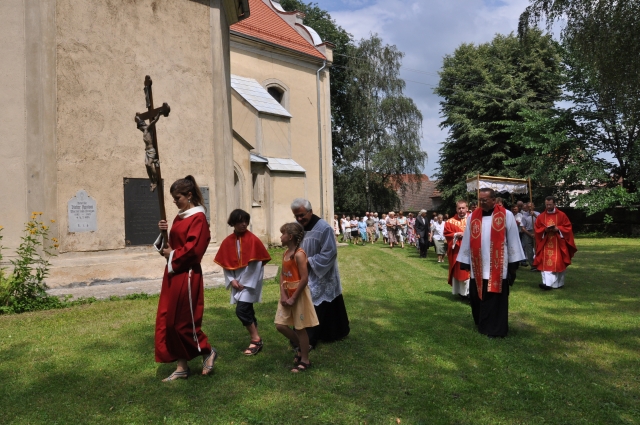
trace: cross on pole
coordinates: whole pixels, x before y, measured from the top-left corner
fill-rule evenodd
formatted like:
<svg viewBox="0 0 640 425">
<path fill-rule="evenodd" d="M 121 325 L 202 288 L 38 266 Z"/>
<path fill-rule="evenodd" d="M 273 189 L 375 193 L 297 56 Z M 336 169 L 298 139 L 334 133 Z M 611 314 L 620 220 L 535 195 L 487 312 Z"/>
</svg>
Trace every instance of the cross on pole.
<svg viewBox="0 0 640 425">
<path fill-rule="evenodd" d="M 151 182 L 151 190 L 153 191 L 157 184 L 158 192 L 157 190 L 161 219 L 166 221 L 166 213 L 164 199 L 164 193 L 159 158 L 159 154 L 155 124 L 160 116 L 168 117 L 170 110 L 169 104 L 165 103 L 160 107 L 154 109 L 153 103 L 152 86 L 151 76 L 147 75 L 144 82 L 144 90 L 146 102 L 147 112 L 141 113 L 136 113 L 135 120 L 138 124 L 138 126 L 145 135 L 145 143 L 147 143 L 147 132 L 151 137 L 151 141 L 153 150 L 148 146 L 146 150 L 147 154 L 147 169 Z M 168 238 L 167 231 L 163 229 L 162 233 L 164 244 L 163 248 L 168 247 Z M 145 120 L 151 120 L 149 125 L 146 124 Z"/>
</svg>

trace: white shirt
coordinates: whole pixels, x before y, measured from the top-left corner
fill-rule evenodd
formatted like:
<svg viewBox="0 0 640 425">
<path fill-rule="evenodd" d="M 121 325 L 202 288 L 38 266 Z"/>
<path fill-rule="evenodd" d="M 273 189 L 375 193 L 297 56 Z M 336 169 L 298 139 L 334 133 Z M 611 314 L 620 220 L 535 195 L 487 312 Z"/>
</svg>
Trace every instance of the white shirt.
<svg viewBox="0 0 640 425">
<path fill-rule="evenodd" d="M 445 239 L 444 234 L 444 230 L 445 222 L 439 223 L 435 221 L 432 226 L 432 231 L 433 237 L 431 237 L 435 240 L 443 240 Z"/>
<path fill-rule="evenodd" d="M 262 261 L 252 261 L 245 267 L 234 270 L 223 269 L 224 273 L 226 288 L 231 288 L 231 296 L 230 303 L 234 304 L 238 301 L 253 303 L 261 302 L 261 298 L 263 282 L 264 269 Z M 231 280 L 236 280 L 245 287 L 241 292 L 231 286 Z"/>
<path fill-rule="evenodd" d="M 510 211 L 506 211 L 506 231 L 504 247 L 504 260 L 502 277 L 504 280 L 507 276 L 507 269 L 508 263 L 520 262 L 526 259 L 522 249 L 519 237 L 519 231 L 514 216 Z M 490 275 L 490 267 L 491 259 L 490 252 L 492 216 L 482 216 L 481 245 L 482 269 L 482 279 L 489 279 Z M 470 239 L 470 232 L 473 225 L 470 216 L 464 232 L 460 251 L 456 261 L 467 264 L 471 264 Z M 471 278 L 475 278 L 473 268 L 471 266 Z"/>
</svg>

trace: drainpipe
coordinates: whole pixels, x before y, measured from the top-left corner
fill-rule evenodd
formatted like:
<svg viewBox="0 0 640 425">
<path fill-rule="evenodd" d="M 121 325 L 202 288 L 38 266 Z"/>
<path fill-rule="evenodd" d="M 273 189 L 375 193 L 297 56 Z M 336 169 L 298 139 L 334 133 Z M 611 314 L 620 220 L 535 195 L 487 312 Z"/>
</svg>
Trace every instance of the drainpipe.
<svg viewBox="0 0 640 425">
<path fill-rule="evenodd" d="M 320 104 L 321 104 L 320 81 L 320 73 L 326 66 L 326 59 L 323 63 L 322 67 L 318 69 L 316 73 L 317 91 L 317 107 L 318 129 L 318 140 L 319 156 L 320 190 L 321 218 L 326 219 L 325 214 L 324 202 L 323 175 L 323 168 L 322 145 L 322 132 L 321 111 Z"/>
</svg>

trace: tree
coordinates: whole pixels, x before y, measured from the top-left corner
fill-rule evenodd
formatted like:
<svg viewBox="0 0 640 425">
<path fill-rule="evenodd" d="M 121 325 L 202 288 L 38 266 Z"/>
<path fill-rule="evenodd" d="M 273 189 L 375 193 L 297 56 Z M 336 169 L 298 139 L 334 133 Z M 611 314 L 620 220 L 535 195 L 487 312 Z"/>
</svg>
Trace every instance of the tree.
<svg viewBox="0 0 640 425">
<path fill-rule="evenodd" d="M 321 38 L 334 44 L 334 60 L 331 67 L 331 98 L 334 181 L 334 199 L 337 210 L 350 211 L 363 211 L 369 209 L 391 209 L 396 207 L 399 200 L 394 187 L 405 188 L 406 182 L 398 177 L 408 174 L 416 176 L 413 180 L 419 183 L 418 176 L 421 172 L 426 156 L 420 147 L 422 116 L 414 102 L 403 94 L 405 83 L 398 77 L 403 54 L 394 46 L 384 45 L 381 39 L 375 35 L 356 44 L 349 33 L 335 23 L 330 14 L 314 3 L 304 3 L 298 0 L 281 0 L 282 7 L 289 11 L 298 10 L 305 14 L 304 23 L 317 31 Z"/>
<path fill-rule="evenodd" d="M 524 110 L 518 114 L 523 120 L 504 122 L 506 131 L 512 135 L 510 141 L 520 146 L 524 151 L 521 156 L 504 162 L 507 167 L 512 167 L 518 175 L 531 177 L 533 185 L 533 197 L 539 199 L 549 195 L 555 195 L 563 205 L 568 205 L 575 196 L 574 193 L 585 190 L 589 182 L 601 181 L 607 177 L 605 170 L 606 161 L 597 157 L 598 152 L 583 137 L 571 111 L 566 109 L 554 108 L 547 110 Z"/>
<path fill-rule="evenodd" d="M 394 188 L 406 189 L 407 182 L 401 178 L 406 175 L 415 176 L 411 181 L 419 184 L 419 178 L 427 154 L 420 147 L 422 115 L 414 102 L 403 94 L 405 82 L 398 76 L 403 55 L 395 46 L 385 45 L 376 34 L 367 39 L 362 39 L 348 57 L 345 91 L 348 108 L 345 108 L 344 125 L 335 129 L 337 136 L 342 142 L 340 157 L 334 163 L 335 181 L 342 180 L 340 175 L 347 173 L 349 179 L 359 178 L 355 187 L 364 188 L 365 196 L 356 210 L 370 210 L 375 206 L 379 209 L 393 209 L 397 204 L 398 198 Z M 337 206 L 351 204 L 355 194 L 340 187 L 335 196 Z M 363 172 L 354 173 L 355 169 Z"/>
<path fill-rule="evenodd" d="M 560 49 L 551 36 L 534 29 L 528 33 L 522 42 L 514 35 L 496 35 L 492 42 L 479 45 L 463 44 L 451 55 L 445 56 L 439 82 L 434 92 L 444 99 L 440 102 L 442 117 L 441 128 L 447 128 L 449 133 L 440 150 L 440 166 L 437 173 L 438 183 L 445 205 L 452 203 L 466 192 L 465 179 L 479 173 L 507 177 L 525 177 L 514 167 L 505 166 L 509 161 L 522 156 L 527 148 L 512 140 L 513 130 L 507 123 L 521 122 L 525 119 L 519 114 L 524 110 L 541 111 L 550 109 L 560 97 L 562 79 Z"/>
<path fill-rule="evenodd" d="M 531 26 L 546 17 L 548 26 L 558 19 L 567 19 L 561 36 L 564 48 L 567 73 L 566 99 L 572 103 L 571 111 L 582 135 L 591 149 L 610 154 L 615 160 L 603 166 L 604 178 L 591 183 L 591 192 L 578 196 L 578 206 L 594 212 L 619 204 L 626 205 L 640 202 L 640 178 L 637 167 L 640 161 L 640 42 L 640 2 L 636 0 L 532 0 L 530 5 L 522 15 L 519 30 L 520 36 L 526 36 L 531 30 Z"/>
</svg>

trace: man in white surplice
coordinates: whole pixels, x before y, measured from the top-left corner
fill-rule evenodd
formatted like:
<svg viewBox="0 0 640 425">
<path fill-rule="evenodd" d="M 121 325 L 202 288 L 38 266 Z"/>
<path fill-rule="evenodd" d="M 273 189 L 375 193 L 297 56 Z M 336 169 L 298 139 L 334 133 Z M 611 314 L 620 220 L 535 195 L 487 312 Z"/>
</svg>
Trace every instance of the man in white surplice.
<svg viewBox="0 0 640 425">
<path fill-rule="evenodd" d="M 290 206 L 297 222 L 303 226 L 305 234 L 300 247 L 307 253 L 309 277 L 308 284 L 319 322 L 319 326 L 307 329 L 310 345 L 315 346 L 319 340 L 327 342 L 339 340 L 347 336 L 350 330 L 348 317 L 343 297 L 337 258 L 337 246 L 334 235 L 333 228 L 324 220 L 313 213 L 310 202 L 302 198 L 296 198 Z"/>
<path fill-rule="evenodd" d="M 518 226 L 512 213 L 495 204 L 496 193 L 491 189 L 480 189 L 479 198 L 481 209 L 474 212 L 468 221 L 463 237 L 459 255 L 457 259 L 463 269 L 471 269 L 471 279 L 469 284 L 472 313 L 479 332 L 490 337 L 505 337 L 508 332 L 508 304 L 509 288 L 515 279 L 515 273 L 520 263 L 525 257 L 520 242 Z M 497 237 L 498 231 L 492 232 L 496 228 L 504 229 L 503 261 L 496 250 L 491 250 L 492 238 Z M 502 280 L 495 285 L 489 285 L 492 265 L 499 264 L 502 260 Z M 472 233 L 474 241 L 480 238 L 479 259 L 475 257 L 472 245 Z M 494 214 L 504 215 L 504 222 L 499 226 L 495 225 Z M 482 276 L 475 276 L 474 267 L 470 267 L 476 260 L 476 265 L 481 267 Z"/>
</svg>

